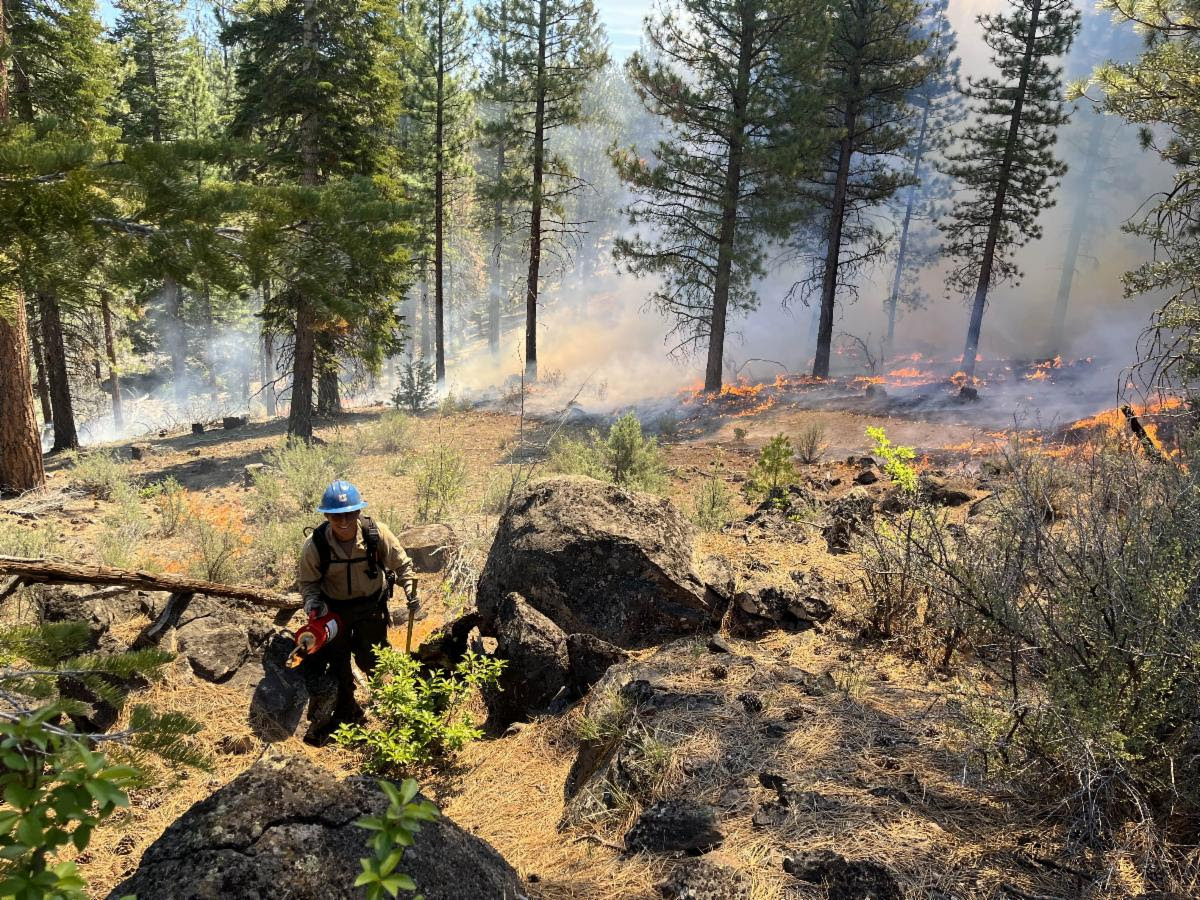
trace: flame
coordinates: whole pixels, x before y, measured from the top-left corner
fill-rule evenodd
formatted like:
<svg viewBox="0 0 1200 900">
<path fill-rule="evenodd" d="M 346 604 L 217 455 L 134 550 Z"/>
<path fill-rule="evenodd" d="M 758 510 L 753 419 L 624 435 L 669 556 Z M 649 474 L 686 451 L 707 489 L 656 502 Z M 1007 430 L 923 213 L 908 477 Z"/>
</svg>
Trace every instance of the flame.
<svg viewBox="0 0 1200 900">
<path fill-rule="evenodd" d="M 1025 374 L 1024 376 L 1025 380 L 1030 381 L 1047 380 L 1047 371 L 1043 368 L 1038 368 L 1037 370 Z"/>
</svg>

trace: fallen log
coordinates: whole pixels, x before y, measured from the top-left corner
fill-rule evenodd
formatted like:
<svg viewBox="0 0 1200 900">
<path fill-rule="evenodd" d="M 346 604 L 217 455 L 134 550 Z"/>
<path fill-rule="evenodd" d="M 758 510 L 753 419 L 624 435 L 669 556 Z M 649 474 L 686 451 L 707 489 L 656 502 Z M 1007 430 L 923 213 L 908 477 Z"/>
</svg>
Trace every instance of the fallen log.
<svg viewBox="0 0 1200 900">
<path fill-rule="evenodd" d="M 116 585 L 128 588 L 167 592 L 178 595 L 200 594 L 242 600 L 252 604 L 280 610 L 292 610 L 302 606 L 301 597 L 247 586 L 223 584 L 174 574 L 159 574 L 138 570 L 126 570 L 102 566 L 80 565 L 37 559 L 0 556 L 0 580 L 17 579 L 21 583 Z"/>
</svg>

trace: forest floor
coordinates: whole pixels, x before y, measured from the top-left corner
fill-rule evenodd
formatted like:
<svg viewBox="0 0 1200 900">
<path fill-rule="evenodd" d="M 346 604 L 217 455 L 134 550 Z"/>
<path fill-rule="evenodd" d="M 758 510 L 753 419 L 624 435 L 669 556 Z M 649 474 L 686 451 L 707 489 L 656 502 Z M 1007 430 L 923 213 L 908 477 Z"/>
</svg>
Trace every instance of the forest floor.
<svg viewBox="0 0 1200 900">
<path fill-rule="evenodd" d="M 799 539 L 735 529 L 696 535 L 697 563 L 717 553 L 731 561 L 739 586 L 788 583 L 791 572 L 815 572 L 832 588 L 837 614 L 828 627 L 798 634 L 773 633 L 758 641 L 729 640 L 734 652 L 720 690 L 755 689 L 770 710 L 801 708 L 804 722 L 780 740 L 765 741 L 755 716 L 663 720 L 660 733 L 671 754 L 659 790 L 668 797 L 693 759 L 718 752 L 726 762 L 703 799 L 721 807 L 726 840 L 718 856 L 750 875 L 754 899 L 824 897 L 824 890 L 786 876 L 780 863 L 784 854 L 826 848 L 895 869 L 912 897 L 1135 896 L 1142 890 L 1129 864 L 1119 856 L 1074 863 L 1110 872 L 1104 892 L 1085 894 L 1061 856 L 1051 812 L 1002 782 L 983 780 L 973 764 L 963 711 L 978 691 L 990 690 L 991 675 L 969 663 L 947 676 L 880 643 L 861 640 L 859 573 L 854 554 L 831 556 L 816 529 Z M 579 746 L 576 708 L 468 746 L 449 771 L 425 775 L 424 787 L 446 815 L 493 844 L 527 881 L 537 899 L 647 897 L 675 860 L 620 852 L 621 836 L 639 810 L 633 806 L 594 826 L 560 831 L 564 779 Z M 99 828 L 78 862 L 94 896 L 101 897 L 136 868 L 144 850 L 186 809 L 235 777 L 270 748 L 249 727 L 246 688 L 200 681 L 182 658 L 136 700 L 188 713 L 205 723 L 199 740 L 213 756 L 213 770 L 166 773 L 162 785 L 133 792 L 130 805 Z M 320 440 L 354 447 L 354 477 L 375 512 L 395 527 L 414 523 L 414 484 L 408 459 L 432 447 L 454 447 L 468 460 L 467 489 L 448 520 L 463 541 L 461 574 L 469 578 L 483 563 L 497 519 L 487 500 L 509 475 L 519 431 L 544 436 L 547 430 L 508 414 L 475 410 L 415 417 L 410 455 L 371 452 L 355 442 L 385 411 L 377 408 L 355 411 L 317 429 Z M 682 436 L 664 447 L 671 476 L 666 495 L 690 513 L 696 488 L 721 458 L 721 476 L 735 493 L 732 517 L 736 523 L 753 508 L 736 492 L 759 447 L 773 434 L 821 421 L 831 444 L 824 461 L 802 468 L 802 475 L 850 486 L 854 470 L 838 459 L 869 450 L 865 426 L 882 423 L 900 443 L 914 444 L 928 465 L 979 464 L 938 449 L 988 439 L 972 427 L 890 422 L 844 413 L 813 413 L 776 408 L 766 416 L 715 423 L 699 441 Z M 275 420 L 233 429 L 142 438 L 152 451 L 125 466 L 142 486 L 176 478 L 195 502 L 232 520 L 253 535 L 253 489 L 243 485 L 243 469 L 283 443 L 283 422 Z M 27 499 L 0 503 L 0 529 L 54 529 L 53 554 L 89 562 L 114 526 L 114 503 L 66 491 L 72 476 L 67 462 L 52 462 L 46 496 L 60 498 L 32 520 L 15 514 Z M 777 827 L 758 827 L 752 820 L 762 772 L 791 772 L 799 787 L 828 799 Z M 127 561 L 166 569 L 186 567 L 196 551 L 184 539 L 143 530 Z M 334 746 L 314 750 L 294 737 L 275 746 L 340 776 L 359 771 L 356 754 Z M 417 641 L 464 601 L 442 582 L 423 586 L 427 617 L 418 624 Z M 816 696 L 777 673 L 797 670 L 831 678 L 835 689 Z M 701 641 L 695 673 L 668 678 L 705 678 Z M 158 514 L 149 495 L 138 502 L 149 519 Z M 124 625 L 131 638 L 146 621 Z M 113 446 L 127 460 L 129 442 Z"/>
</svg>

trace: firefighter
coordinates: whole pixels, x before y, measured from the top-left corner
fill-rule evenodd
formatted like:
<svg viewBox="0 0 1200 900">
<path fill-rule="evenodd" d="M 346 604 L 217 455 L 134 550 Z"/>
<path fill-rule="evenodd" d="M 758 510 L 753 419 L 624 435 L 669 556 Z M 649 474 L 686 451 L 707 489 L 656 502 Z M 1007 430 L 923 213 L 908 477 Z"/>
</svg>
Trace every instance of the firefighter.
<svg viewBox="0 0 1200 900">
<path fill-rule="evenodd" d="M 303 662 L 302 669 L 311 697 L 308 711 L 309 727 L 304 739 L 309 744 L 322 745 L 340 723 L 361 721 L 364 713 L 355 700 L 351 659 L 369 677 L 376 664 L 375 646 L 388 644 L 387 630 L 389 619 L 387 604 L 393 584 L 401 584 L 411 605 L 412 562 L 389 528 L 360 514 L 367 505 L 354 485 L 341 479 L 328 486 L 317 510 L 327 519 L 303 542 L 298 569 L 298 580 L 306 614 L 321 617 L 333 612 L 342 622 L 337 636 Z"/>
</svg>

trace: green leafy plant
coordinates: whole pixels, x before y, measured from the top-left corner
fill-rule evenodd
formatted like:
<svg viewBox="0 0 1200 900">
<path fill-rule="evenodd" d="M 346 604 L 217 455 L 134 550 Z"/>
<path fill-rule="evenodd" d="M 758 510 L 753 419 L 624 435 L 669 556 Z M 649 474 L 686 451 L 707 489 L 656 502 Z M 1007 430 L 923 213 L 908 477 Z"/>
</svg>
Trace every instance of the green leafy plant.
<svg viewBox="0 0 1200 900">
<path fill-rule="evenodd" d="M 62 541 L 61 536 L 53 524 L 46 522 L 33 527 L 27 527 L 20 521 L 6 518 L 0 521 L 0 555 L 32 558 L 49 556 Z"/>
<path fill-rule="evenodd" d="M 177 713 L 157 714 L 147 706 L 134 706 L 120 732 L 76 732 L 74 723 L 87 728 L 99 707 L 123 708 L 131 678 L 156 678 L 173 655 L 154 648 L 118 653 L 88 651 L 92 636 L 87 622 L 69 622 L 9 627 L 0 631 L 0 797 L 0 897 L 33 900 L 47 897 L 82 898 L 86 887 L 73 863 L 56 861 L 60 851 L 72 845 L 77 852 L 86 849 L 94 828 L 120 807 L 128 805 L 127 790 L 150 780 L 138 763 L 150 752 L 172 766 L 189 765 L 206 768 L 209 760 L 188 740 L 200 730 L 197 723 Z M 59 693 L 70 683 L 70 698 Z"/>
<path fill-rule="evenodd" d="M 185 522 L 188 512 L 185 490 L 178 480 L 171 476 L 158 485 L 153 500 L 159 515 L 159 535 L 169 537 L 177 534 Z"/>
<path fill-rule="evenodd" d="M 475 405 L 468 399 L 457 396 L 452 392 L 448 392 L 442 399 L 438 405 L 439 414 L 444 416 L 471 411 Z"/>
<path fill-rule="evenodd" d="M 356 887 L 365 887 L 367 900 L 379 900 L 385 895 L 395 898 L 401 890 L 414 892 L 418 888 L 410 876 L 396 871 L 407 848 L 411 846 L 423 823 L 435 820 L 440 813 L 433 804 L 423 799 L 417 800 L 419 785 L 414 779 L 405 779 L 399 787 L 391 782 L 382 780 L 377 783 L 389 798 L 389 806 L 382 816 L 368 816 L 357 820 L 355 824 L 374 833 L 369 843 L 374 857 L 359 860 L 363 870 L 354 883 Z"/>
<path fill-rule="evenodd" d="M 744 443 L 748 433 L 745 427 L 738 426 L 733 428 L 734 440 L 739 444 Z"/>
<path fill-rule="evenodd" d="M 387 454 L 406 454 L 412 450 L 414 442 L 412 421 L 407 414 L 395 409 L 384 414 L 378 420 L 357 429 L 356 435 L 359 452 L 381 452 Z"/>
<path fill-rule="evenodd" d="M 866 429 L 867 437 L 875 442 L 873 455 L 882 460 L 885 473 L 906 493 L 911 495 L 917 493 L 918 483 L 917 469 L 910 463 L 916 456 L 915 450 L 911 447 L 896 445 L 887 437 L 883 428 L 871 426 Z"/>
<path fill-rule="evenodd" d="M 266 467 L 254 474 L 255 497 L 252 503 L 255 520 L 282 520 L 311 513 L 318 504 L 325 489 L 331 482 L 339 478 L 348 478 L 355 469 L 355 457 L 350 448 L 343 443 L 309 444 L 301 440 L 291 439 L 270 451 L 265 456 Z"/>
<path fill-rule="evenodd" d="M 457 451 L 444 446 L 440 446 L 417 457 L 412 468 L 415 485 L 417 519 L 421 522 L 428 522 L 442 519 L 459 503 L 465 492 L 467 477 L 466 459 Z"/>
<path fill-rule="evenodd" d="M 725 468 L 723 457 L 718 453 L 711 464 L 709 473 L 700 482 L 695 490 L 693 502 L 693 521 L 702 529 L 708 531 L 718 531 L 727 524 L 731 516 L 732 502 L 732 494 L 723 480 L 722 475 Z"/>
<path fill-rule="evenodd" d="M 141 560 L 141 550 L 144 538 L 150 534 L 154 527 L 149 517 L 141 505 L 136 491 L 122 489 L 112 495 L 114 506 L 100 519 L 103 527 L 96 540 L 97 556 L 102 564 L 119 568 L 132 568 Z"/>
<path fill-rule="evenodd" d="M 782 433 L 773 437 L 762 449 L 748 473 L 744 490 L 750 497 L 772 500 L 781 498 L 788 485 L 795 481 L 797 474 L 793 462 L 794 452 L 789 438 Z"/>
<path fill-rule="evenodd" d="M 400 369 L 400 383 L 390 399 L 396 408 L 407 410 L 412 413 L 418 413 L 433 406 L 436 389 L 436 380 L 433 365 L 418 359 L 407 361 Z"/>
<path fill-rule="evenodd" d="M 472 690 L 495 685 L 505 661 L 468 652 L 451 673 L 435 672 L 423 677 L 420 663 L 408 654 L 388 647 L 380 647 L 376 669 L 369 680 L 371 708 L 378 725 L 343 724 L 334 735 L 339 745 L 361 749 L 365 754 L 365 769 L 374 773 L 398 772 L 417 766 L 427 766 L 459 749 L 482 734 L 463 705 Z"/>
</svg>

